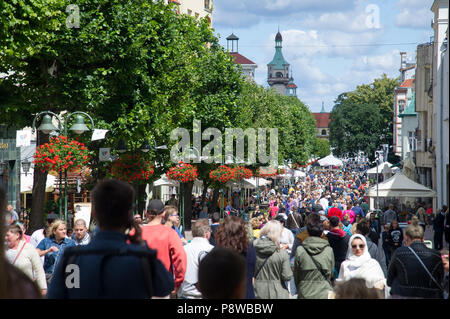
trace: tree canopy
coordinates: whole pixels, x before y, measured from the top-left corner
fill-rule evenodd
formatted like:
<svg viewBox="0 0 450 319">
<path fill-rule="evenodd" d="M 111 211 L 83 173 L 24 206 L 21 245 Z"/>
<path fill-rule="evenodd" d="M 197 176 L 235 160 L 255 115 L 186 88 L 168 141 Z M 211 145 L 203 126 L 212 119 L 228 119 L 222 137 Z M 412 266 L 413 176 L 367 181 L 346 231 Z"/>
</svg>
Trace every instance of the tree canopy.
<svg viewBox="0 0 450 319">
<path fill-rule="evenodd" d="M 353 91 L 340 94 L 336 100 L 335 105 L 330 115 L 330 142 L 334 154 L 338 156 L 345 155 L 355 156 L 359 151 L 364 151 L 370 158 L 374 158 L 374 151 L 380 147 L 380 145 L 386 143 L 392 145 L 393 127 L 393 98 L 394 88 L 399 85 L 398 79 L 390 79 L 385 74 L 380 78 L 375 80 L 370 84 L 366 84 L 360 85 Z"/>
</svg>

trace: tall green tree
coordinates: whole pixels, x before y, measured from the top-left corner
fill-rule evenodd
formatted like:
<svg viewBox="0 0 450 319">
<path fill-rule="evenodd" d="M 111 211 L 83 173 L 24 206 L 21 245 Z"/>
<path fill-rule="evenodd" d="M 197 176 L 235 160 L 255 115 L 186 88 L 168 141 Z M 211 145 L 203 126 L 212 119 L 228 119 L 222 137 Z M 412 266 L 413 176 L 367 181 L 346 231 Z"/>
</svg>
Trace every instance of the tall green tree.
<svg viewBox="0 0 450 319">
<path fill-rule="evenodd" d="M 335 105 L 330 115 L 330 145 L 334 148 L 333 153 L 337 155 L 356 155 L 358 151 L 365 151 L 372 159 L 374 150 L 380 147 L 380 145 L 386 143 L 392 145 L 393 127 L 393 96 L 395 87 L 399 85 L 399 79 L 392 79 L 383 74 L 381 78 L 375 79 L 372 83 L 360 85 L 353 91 L 340 94 L 335 101 Z M 372 136 L 365 136 L 366 133 Z M 362 117 L 356 117 L 356 114 Z"/>
<path fill-rule="evenodd" d="M 166 5 L 164 1 L 130 0 L 121 1 L 97 0 L 85 0 L 77 1 L 80 17 L 79 27 L 68 26 L 67 19 L 72 12 L 65 12 L 71 1 L 36 1 L 26 4 L 22 1 L 6 0 L 0 3 L 1 18 L 0 37 L 1 56 L 0 71 L 9 75 L 0 80 L 1 106 L 0 122 L 12 123 L 19 127 L 30 125 L 35 114 L 46 109 L 58 113 L 65 111 L 85 111 L 94 118 L 96 128 L 110 129 L 107 142 L 92 143 L 89 147 L 108 146 L 115 147 L 120 139 L 125 139 L 129 151 L 136 151 L 146 140 L 170 146 L 169 133 L 171 129 L 180 126 L 185 119 L 185 115 L 195 103 L 190 93 L 195 89 L 199 74 L 195 72 L 196 60 L 205 59 L 209 50 L 206 44 L 216 41 L 206 21 L 176 14 L 173 5 Z M 31 224 L 31 230 L 42 227 L 43 199 L 45 188 L 46 173 L 35 170 Z M 154 175 L 159 174 L 170 165 L 168 152 L 163 153 L 151 151 L 146 155 L 160 163 Z M 38 144 L 45 142 L 39 134 Z M 96 174 L 102 176 L 105 172 Z"/>
</svg>

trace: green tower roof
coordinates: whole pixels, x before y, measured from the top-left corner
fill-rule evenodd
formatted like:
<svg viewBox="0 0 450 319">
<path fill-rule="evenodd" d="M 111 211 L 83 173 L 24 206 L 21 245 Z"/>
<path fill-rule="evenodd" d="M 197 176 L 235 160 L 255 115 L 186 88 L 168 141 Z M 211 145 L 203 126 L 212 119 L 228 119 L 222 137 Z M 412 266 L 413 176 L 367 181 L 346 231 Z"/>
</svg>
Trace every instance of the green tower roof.
<svg viewBox="0 0 450 319">
<path fill-rule="evenodd" d="M 416 116 L 417 114 L 415 111 L 415 92 L 413 92 L 412 95 L 411 100 L 408 105 L 403 112 L 404 113 L 399 114 L 399 117 L 412 116 Z"/>
<path fill-rule="evenodd" d="M 278 32 L 275 38 L 276 45 L 275 48 L 276 49 L 275 54 L 273 60 L 267 65 L 272 65 L 273 70 L 284 70 L 286 65 L 290 65 L 289 64 L 284 58 L 282 54 L 281 48 L 283 47 L 281 45 L 282 41 L 282 37 L 280 33 L 281 32 Z"/>
</svg>

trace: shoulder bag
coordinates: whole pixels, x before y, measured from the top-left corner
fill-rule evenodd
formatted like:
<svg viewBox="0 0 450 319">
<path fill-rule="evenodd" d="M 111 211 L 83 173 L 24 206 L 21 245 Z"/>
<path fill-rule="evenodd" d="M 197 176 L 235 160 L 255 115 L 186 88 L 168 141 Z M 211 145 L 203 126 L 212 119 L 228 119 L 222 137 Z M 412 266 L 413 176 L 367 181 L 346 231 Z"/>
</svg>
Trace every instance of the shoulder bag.
<svg viewBox="0 0 450 319">
<path fill-rule="evenodd" d="M 413 249 L 409 246 L 408 247 L 408 248 L 415 256 L 419 261 L 422 266 L 433 281 L 438 287 L 441 291 L 442 292 L 444 292 L 444 289 L 442 287 L 432 275 L 424 264 L 420 258 Z"/>
<path fill-rule="evenodd" d="M 323 270 L 320 265 L 309 253 L 303 246 L 302 244 L 299 245 L 303 247 L 303 248 L 307 254 L 311 259 L 315 265 L 316 267 L 328 283 L 332 286 L 333 286 L 333 278 L 330 280 Z M 332 274 L 333 276 L 333 273 Z"/>
</svg>

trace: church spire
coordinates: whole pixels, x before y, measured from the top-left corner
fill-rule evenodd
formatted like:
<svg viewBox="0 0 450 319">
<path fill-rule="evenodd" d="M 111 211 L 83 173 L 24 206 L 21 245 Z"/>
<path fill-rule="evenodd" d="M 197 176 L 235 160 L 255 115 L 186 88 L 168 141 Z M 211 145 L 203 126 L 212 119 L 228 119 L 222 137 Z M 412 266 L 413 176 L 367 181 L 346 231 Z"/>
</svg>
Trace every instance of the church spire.
<svg viewBox="0 0 450 319">
<path fill-rule="evenodd" d="M 322 100 L 322 108 L 320 113 L 326 113 L 324 106 L 324 102 Z"/>
</svg>

